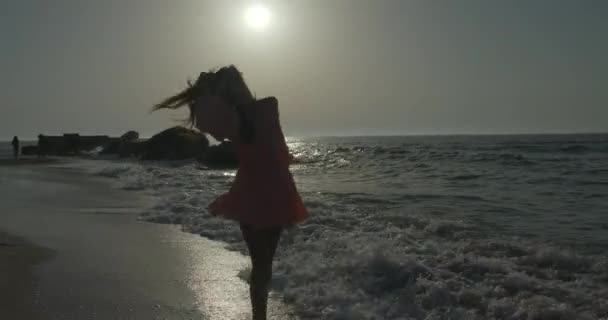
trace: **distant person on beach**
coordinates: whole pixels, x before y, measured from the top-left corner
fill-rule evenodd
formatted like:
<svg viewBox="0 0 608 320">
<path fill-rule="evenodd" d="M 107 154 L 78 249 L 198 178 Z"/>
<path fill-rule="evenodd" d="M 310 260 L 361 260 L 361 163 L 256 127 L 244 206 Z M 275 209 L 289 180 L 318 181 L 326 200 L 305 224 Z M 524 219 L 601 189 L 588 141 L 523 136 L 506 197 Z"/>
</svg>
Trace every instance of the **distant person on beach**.
<svg viewBox="0 0 608 320">
<path fill-rule="evenodd" d="M 12 144 L 14 159 L 17 160 L 19 159 L 20 149 L 20 142 L 17 136 L 14 136 L 12 140 Z"/>
<path fill-rule="evenodd" d="M 256 99 L 247 86 L 240 72 L 233 66 L 227 66 L 216 71 L 202 72 L 196 82 L 188 83 L 188 87 L 183 91 L 155 106 L 153 110 L 166 109 L 176 109 L 187 105 L 190 110 L 189 121 L 201 131 L 209 134 L 219 141 L 229 140 L 233 143 L 239 162 L 239 169 L 229 192 L 221 196 L 208 206 L 211 214 L 234 220 L 240 223 L 240 228 L 250 254 L 252 265 L 250 281 L 250 291 L 253 319 L 258 320 L 266 319 L 269 284 L 272 276 L 272 262 L 280 236 L 284 228 L 304 220 L 308 214 L 299 195 L 288 167 L 291 159 L 280 124 L 277 99 L 273 97 Z"/>
</svg>

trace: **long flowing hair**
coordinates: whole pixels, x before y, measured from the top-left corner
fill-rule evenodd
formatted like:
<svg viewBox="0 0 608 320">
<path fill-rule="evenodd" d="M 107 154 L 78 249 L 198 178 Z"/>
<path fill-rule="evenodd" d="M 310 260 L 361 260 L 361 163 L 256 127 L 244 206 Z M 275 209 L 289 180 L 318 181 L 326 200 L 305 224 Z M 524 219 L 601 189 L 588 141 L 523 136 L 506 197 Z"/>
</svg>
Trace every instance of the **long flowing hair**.
<svg viewBox="0 0 608 320">
<path fill-rule="evenodd" d="M 200 97 L 206 95 L 216 95 L 220 97 L 230 105 L 234 107 L 240 119 L 239 136 L 246 142 L 253 140 L 253 126 L 248 120 L 243 111 L 241 105 L 243 101 L 250 102 L 255 101 L 255 98 L 247 86 L 241 73 L 234 65 L 229 65 L 215 70 L 211 70 L 207 72 L 201 72 L 198 78 L 195 82 L 187 81 L 187 87 L 180 92 L 163 100 L 163 101 L 153 106 L 152 110 L 155 111 L 162 109 L 177 109 L 187 105 L 190 111 L 187 122 L 192 126 L 196 125 L 196 114 L 193 109 L 195 101 Z"/>
</svg>

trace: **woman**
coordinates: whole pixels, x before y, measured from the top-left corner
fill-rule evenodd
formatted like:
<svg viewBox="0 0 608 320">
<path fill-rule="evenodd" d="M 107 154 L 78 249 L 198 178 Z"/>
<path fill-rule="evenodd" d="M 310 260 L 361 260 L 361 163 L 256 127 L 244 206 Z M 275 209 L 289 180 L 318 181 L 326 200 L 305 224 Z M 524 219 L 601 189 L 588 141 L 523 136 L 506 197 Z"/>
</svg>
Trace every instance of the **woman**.
<svg viewBox="0 0 608 320">
<path fill-rule="evenodd" d="M 252 264 L 250 283 L 250 293 L 254 320 L 266 319 L 268 289 L 272 274 L 272 261 L 283 227 L 303 221 L 308 214 L 297 191 L 289 169 L 290 155 L 280 126 L 277 100 L 273 97 L 256 100 L 248 88 L 240 72 L 232 65 L 213 72 L 203 72 L 194 84 L 189 82 L 185 90 L 155 106 L 154 109 L 176 109 L 183 106 L 188 106 L 190 110 L 190 122 L 200 130 L 209 134 L 219 141 L 232 140 L 239 162 L 239 168 L 229 192 L 216 199 L 209 207 L 211 214 L 238 221 L 243 237 L 247 244 Z"/>
</svg>

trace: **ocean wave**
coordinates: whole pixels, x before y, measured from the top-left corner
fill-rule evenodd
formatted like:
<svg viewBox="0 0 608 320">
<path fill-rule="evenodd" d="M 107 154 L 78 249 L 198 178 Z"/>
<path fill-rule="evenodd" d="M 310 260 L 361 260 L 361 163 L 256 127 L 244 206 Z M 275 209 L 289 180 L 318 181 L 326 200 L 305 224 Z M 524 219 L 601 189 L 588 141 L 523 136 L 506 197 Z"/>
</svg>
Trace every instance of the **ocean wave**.
<svg viewBox="0 0 608 320">
<path fill-rule="evenodd" d="M 400 155 L 404 155 L 412 152 L 412 151 L 406 148 L 402 147 L 376 147 L 372 150 L 374 154 L 381 154 Z"/>
<path fill-rule="evenodd" d="M 298 150 L 294 151 L 294 164 L 314 165 L 320 168 L 337 166 L 342 168 L 351 167 L 371 168 L 378 165 L 387 166 L 393 166 L 401 168 L 408 164 L 435 163 L 441 163 L 445 161 L 472 164 L 484 163 L 511 166 L 535 166 L 549 163 L 560 164 L 574 164 L 583 160 L 586 155 L 593 156 L 598 161 L 606 161 L 605 157 L 598 153 L 602 148 L 595 146 L 590 146 L 577 144 L 573 145 L 565 145 L 557 144 L 551 148 L 544 146 L 526 145 L 459 148 L 443 145 L 430 145 L 423 148 L 419 146 L 414 147 L 402 145 L 398 146 L 377 146 L 373 147 L 351 146 L 337 146 L 329 148 L 315 148 L 307 149 L 300 145 Z"/>
<path fill-rule="evenodd" d="M 531 165 L 536 164 L 535 162 L 529 159 L 525 156 L 521 154 L 515 153 L 479 153 L 472 156 L 470 160 L 473 162 L 499 162 L 502 164 Z"/>
<path fill-rule="evenodd" d="M 281 240 L 274 267 L 273 288 L 305 318 L 331 319 L 597 319 L 608 316 L 607 288 L 608 282 L 608 263 L 603 255 L 584 255 L 550 244 L 522 238 L 511 238 L 492 233 L 482 236 L 476 226 L 457 219 L 447 219 L 417 214 L 395 204 L 404 201 L 435 200 L 444 198 L 469 202 L 486 202 L 483 197 L 476 195 L 417 193 L 388 195 L 380 199 L 362 192 L 340 193 L 304 192 L 303 196 L 312 215 L 303 224 L 286 230 Z M 142 219 L 155 222 L 180 224 L 184 230 L 227 243 L 230 249 L 247 253 L 237 223 L 210 216 L 205 207 L 219 192 L 226 189 L 232 177 L 220 171 L 201 171 L 189 166 L 176 167 L 134 164 L 118 165 L 100 170 L 101 175 L 117 178 L 126 186 L 136 184 L 158 196 L 158 203 L 141 215 Z"/>
<path fill-rule="evenodd" d="M 560 148 L 559 150 L 563 152 L 570 153 L 582 153 L 590 150 L 590 148 L 584 145 L 576 144 L 574 145 L 569 145 L 561 147 Z"/>
<path fill-rule="evenodd" d="M 608 186 L 608 181 L 590 180 L 574 180 L 574 182 L 581 185 L 594 186 Z"/>
<path fill-rule="evenodd" d="M 410 203 L 423 202 L 437 200 L 446 200 L 448 203 L 454 200 L 458 201 L 475 202 L 487 202 L 487 200 L 480 196 L 470 195 L 447 194 L 435 193 L 401 193 L 385 194 L 379 195 L 354 192 L 325 192 L 313 197 L 317 198 L 323 195 L 323 199 L 328 201 L 325 203 L 333 203 L 334 205 L 339 202 L 344 203 L 351 203 L 359 205 L 367 204 L 385 207 L 405 204 Z M 320 201 L 314 201 L 313 205 L 320 205 Z"/>
<path fill-rule="evenodd" d="M 487 201 L 483 197 L 474 195 L 465 195 L 451 194 L 429 193 L 405 193 L 400 195 L 400 199 L 415 202 L 419 201 L 438 200 L 442 199 L 457 200 L 471 202 L 483 202 Z"/>
<path fill-rule="evenodd" d="M 465 174 L 461 175 L 457 175 L 450 177 L 446 178 L 449 180 L 472 180 L 479 179 L 484 177 L 484 175 L 474 174 Z"/>
<path fill-rule="evenodd" d="M 600 175 L 604 174 L 608 174 L 608 168 L 600 168 L 596 169 L 591 169 L 585 170 L 582 172 L 588 173 L 586 174 Z"/>
<path fill-rule="evenodd" d="M 532 153 L 541 153 L 552 152 L 553 150 L 543 145 L 533 144 L 517 144 L 513 145 L 503 146 L 502 145 L 496 146 L 494 150 L 506 150 L 504 149 L 512 150 L 517 152 Z"/>
<path fill-rule="evenodd" d="M 103 168 L 97 172 L 98 175 L 106 177 L 117 178 L 123 175 L 128 174 L 132 167 L 127 165 L 115 165 L 117 166 L 112 166 Z"/>
</svg>

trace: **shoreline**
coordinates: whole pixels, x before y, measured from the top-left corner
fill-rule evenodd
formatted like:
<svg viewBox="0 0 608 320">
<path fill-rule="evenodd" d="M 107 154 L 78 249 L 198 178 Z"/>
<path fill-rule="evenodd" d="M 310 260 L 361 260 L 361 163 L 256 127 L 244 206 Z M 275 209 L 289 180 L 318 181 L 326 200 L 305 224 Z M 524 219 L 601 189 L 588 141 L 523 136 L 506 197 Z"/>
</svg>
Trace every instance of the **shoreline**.
<svg viewBox="0 0 608 320">
<path fill-rule="evenodd" d="M 152 226 L 137 220 L 137 212 L 145 209 L 147 198 L 142 195 L 114 189 L 109 182 L 80 171 L 52 166 L 62 162 L 59 158 L 47 161 L 34 161 L 12 166 L 0 166 L 0 177 L 9 183 L 0 183 L 0 192 L 6 196 L 0 205 L 2 234 L 8 244 L 0 257 L 0 265 L 8 266 L 6 271 L 7 286 L 6 295 L 13 295 L 16 305 L 10 309 L 9 300 L 0 300 L 0 319 L 115 319 L 119 318 L 140 319 L 181 319 L 185 318 L 204 319 L 194 295 L 187 282 L 187 261 L 177 249 L 183 249 L 177 229 Z M 173 240 L 179 243 L 173 244 L 167 241 Z M 180 266 L 172 268 L 172 262 Z"/>
<path fill-rule="evenodd" d="M 139 220 L 139 214 L 154 202 L 142 193 L 117 189 L 108 178 L 95 176 L 67 166 L 35 165 L 0 166 L 0 192 L 7 197 L 0 205 L 0 244 L 0 263 L 2 274 L 0 281 L 5 289 L 0 297 L 0 319 L 60 319 L 233 319 L 248 318 L 250 310 L 247 284 L 239 278 L 239 273 L 248 268 L 249 260 L 242 255 L 225 249 L 224 244 L 182 231 L 179 226 L 153 223 Z M 291 319 L 280 302 L 275 300 L 269 305 L 270 319 Z M 12 310 L 4 306 L 12 303 Z"/>
</svg>

